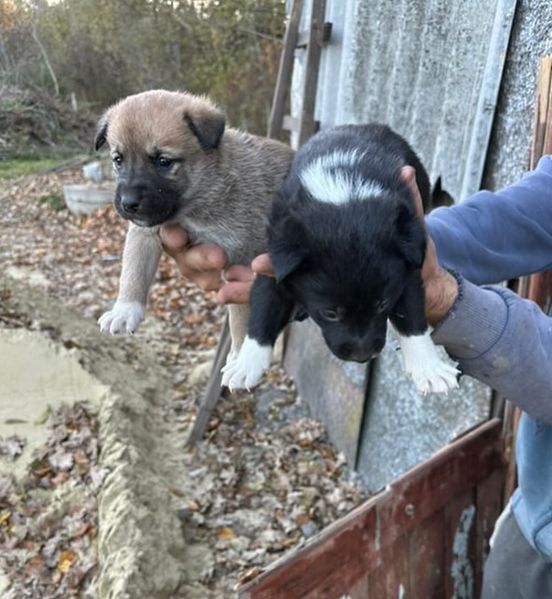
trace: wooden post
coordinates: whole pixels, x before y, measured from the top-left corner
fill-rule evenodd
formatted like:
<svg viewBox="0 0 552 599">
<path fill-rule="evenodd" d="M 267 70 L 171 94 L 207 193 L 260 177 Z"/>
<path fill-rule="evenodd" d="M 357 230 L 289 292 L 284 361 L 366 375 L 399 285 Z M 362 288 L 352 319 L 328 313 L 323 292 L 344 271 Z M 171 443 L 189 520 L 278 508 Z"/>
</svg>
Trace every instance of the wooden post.
<svg viewBox="0 0 552 599">
<path fill-rule="evenodd" d="M 222 374 L 221 370 L 225 363 L 231 346 L 231 338 L 228 318 L 227 316 L 218 346 L 214 362 L 210 377 L 191 432 L 186 445 L 191 446 L 201 439 L 205 431 L 212 413 L 220 396 L 224 391 L 222 387 Z"/>
<path fill-rule="evenodd" d="M 279 138 L 283 128 L 284 113 L 287 94 L 290 85 L 293 68 L 294 52 L 297 45 L 299 34 L 299 27 L 304 1 L 302 0 L 294 0 L 284 38 L 284 47 L 281 55 L 274 95 L 272 107 L 269 119 L 267 135 L 271 138 Z"/>
<path fill-rule="evenodd" d="M 314 113 L 316 98 L 321 51 L 324 43 L 324 23 L 326 0 L 312 0 L 312 10 L 307 45 L 307 52 L 305 68 L 305 77 L 302 98 L 302 103 L 298 136 L 298 141 L 299 147 L 316 132 L 315 128 Z"/>
<path fill-rule="evenodd" d="M 536 96 L 536 103 L 533 138 L 530 160 L 530 168 L 534 169 L 543 155 L 552 153 L 552 55 L 541 58 L 538 69 Z M 508 465 L 504 491 L 504 501 L 507 501 L 517 486 L 517 481 L 515 459 L 515 438 L 521 413 L 520 409 L 508 404 L 505 411 L 504 421 L 505 448 Z M 535 274 L 521 280 L 518 291 L 521 295 L 536 302 L 543 310 L 548 311 L 550 307 L 552 298 L 552 270 L 541 273 Z"/>
</svg>

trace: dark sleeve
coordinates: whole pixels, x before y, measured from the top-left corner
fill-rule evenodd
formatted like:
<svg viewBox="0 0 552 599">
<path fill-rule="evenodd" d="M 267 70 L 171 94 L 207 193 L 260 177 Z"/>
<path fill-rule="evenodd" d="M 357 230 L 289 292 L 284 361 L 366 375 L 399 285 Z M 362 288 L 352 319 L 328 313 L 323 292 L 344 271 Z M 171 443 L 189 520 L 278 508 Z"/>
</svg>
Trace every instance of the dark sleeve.
<svg viewBox="0 0 552 599">
<path fill-rule="evenodd" d="M 439 260 L 442 265 L 454 270 L 475 284 L 497 283 L 524 275 L 552 268 L 552 156 L 545 156 L 540 161 L 537 168 L 517 183 L 496 193 L 482 191 L 454 207 L 437 209 L 427 216 L 426 221 L 429 232 L 435 243 Z"/>
<path fill-rule="evenodd" d="M 552 425 L 552 319 L 548 317 L 532 302 L 521 298 L 509 290 L 502 287 L 477 287 L 458 275 L 459 294 L 454 306 L 447 315 L 434 329 L 433 339 L 438 344 L 444 345 L 450 355 L 459 362 L 461 371 L 487 384 L 498 391 L 536 420 Z"/>
</svg>

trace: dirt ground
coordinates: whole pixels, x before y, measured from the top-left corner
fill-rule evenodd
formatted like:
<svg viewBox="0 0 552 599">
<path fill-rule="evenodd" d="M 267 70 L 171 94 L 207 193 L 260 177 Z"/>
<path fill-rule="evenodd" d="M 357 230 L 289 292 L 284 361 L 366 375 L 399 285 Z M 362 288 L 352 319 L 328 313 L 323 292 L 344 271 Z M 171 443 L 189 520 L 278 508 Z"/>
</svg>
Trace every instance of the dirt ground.
<svg viewBox="0 0 552 599">
<path fill-rule="evenodd" d="M 239 584 L 256 576 L 268 564 L 362 502 L 366 495 L 351 483 L 342 457 L 327 440 L 323 426 L 308 417 L 308 411 L 281 369 L 275 366 L 255 393 L 239 393 L 219 402 L 204 440 L 191 450 L 184 446 L 202 394 L 224 314 L 223 308 L 181 279 L 167 258 L 162 261 L 144 325 L 134 338 L 101 336 L 94 321 L 113 302 L 116 292 L 125 225 L 109 206 L 88 217 L 73 216 L 58 202 L 63 183 L 82 181 L 78 169 L 58 173 L 30 176 L 3 183 L 0 198 L 0 328 L 30 330 L 48 339 L 60 352 L 68 351 L 105 390 L 98 400 L 75 396 L 74 401 L 35 416 L 49 431 L 43 444 L 34 449 L 34 458 L 16 475 L 4 464 L 21 459 L 26 441 L 22 436 L 1 431 L 0 452 L 0 564 L 7 597 L 191 598 L 196 597 L 233 597 Z M 62 499 L 76 493 L 79 501 Z"/>
</svg>

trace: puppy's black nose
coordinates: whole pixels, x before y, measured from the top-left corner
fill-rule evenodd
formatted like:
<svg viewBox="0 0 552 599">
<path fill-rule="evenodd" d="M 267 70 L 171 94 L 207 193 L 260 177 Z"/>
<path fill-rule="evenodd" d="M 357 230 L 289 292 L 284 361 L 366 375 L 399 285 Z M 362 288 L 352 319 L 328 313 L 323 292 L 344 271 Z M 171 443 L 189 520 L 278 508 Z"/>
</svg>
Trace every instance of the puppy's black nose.
<svg viewBox="0 0 552 599">
<path fill-rule="evenodd" d="M 135 213 L 139 206 L 140 202 L 137 196 L 133 194 L 123 194 L 121 198 L 121 205 L 124 211 L 130 213 Z"/>
</svg>

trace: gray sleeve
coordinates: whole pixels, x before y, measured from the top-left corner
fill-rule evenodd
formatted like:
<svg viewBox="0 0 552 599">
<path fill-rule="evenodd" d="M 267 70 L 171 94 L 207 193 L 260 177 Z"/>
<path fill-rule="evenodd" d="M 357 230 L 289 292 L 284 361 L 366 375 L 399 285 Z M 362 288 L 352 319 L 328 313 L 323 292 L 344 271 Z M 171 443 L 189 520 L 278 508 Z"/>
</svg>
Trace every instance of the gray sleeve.
<svg viewBox="0 0 552 599">
<path fill-rule="evenodd" d="M 443 345 L 452 358 L 458 361 L 462 372 L 482 381 L 498 391 L 536 420 L 552 425 L 552 319 L 548 317 L 532 302 L 521 298 L 506 288 L 498 287 L 477 287 L 458 275 L 459 295 L 454 305 L 445 318 L 434 328 L 433 337 L 435 343 Z"/>
</svg>

